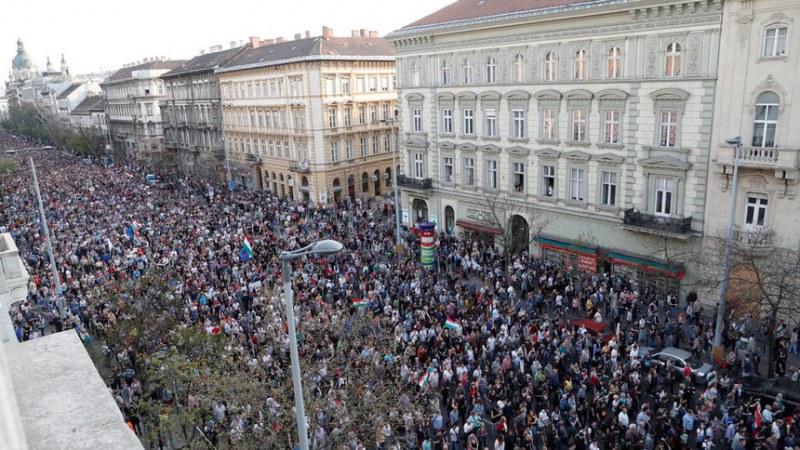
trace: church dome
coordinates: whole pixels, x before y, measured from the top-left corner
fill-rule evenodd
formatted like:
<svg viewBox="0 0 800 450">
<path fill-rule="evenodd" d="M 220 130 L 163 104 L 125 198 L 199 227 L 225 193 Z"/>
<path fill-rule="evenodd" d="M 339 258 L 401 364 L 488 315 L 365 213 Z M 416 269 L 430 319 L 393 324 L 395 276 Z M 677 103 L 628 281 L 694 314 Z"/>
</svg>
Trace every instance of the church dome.
<svg viewBox="0 0 800 450">
<path fill-rule="evenodd" d="M 17 53 L 12 62 L 12 68 L 16 70 L 23 70 L 30 69 L 34 67 L 24 48 L 21 38 L 17 43 Z"/>
</svg>

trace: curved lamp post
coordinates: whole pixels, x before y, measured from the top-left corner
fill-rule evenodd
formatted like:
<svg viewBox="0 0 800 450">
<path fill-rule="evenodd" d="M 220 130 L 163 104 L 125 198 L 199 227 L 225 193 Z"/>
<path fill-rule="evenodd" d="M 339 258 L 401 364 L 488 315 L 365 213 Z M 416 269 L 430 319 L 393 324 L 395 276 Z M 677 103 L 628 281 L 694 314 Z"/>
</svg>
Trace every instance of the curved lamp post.
<svg viewBox="0 0 800 450">
<path fill-rule="evenodd" d="M 325 256 L 335 254 L 342 250 L 343 246 L 340 242 L 332 240 L 322 240 L 293 251 L 283 252 L 279 255 L 282 265 L 284 284 L 285 303 L 290 344 L 290 351 L 295 401 L 295 412 L 301 450 L 309 450 L 307 426 L 304 408 L 304 403 L 295 324 L 293 301 L 293 291 L 291 283 L 291 267 L 289 262 L 304 256 L 313 255 Z"/>
</svg>

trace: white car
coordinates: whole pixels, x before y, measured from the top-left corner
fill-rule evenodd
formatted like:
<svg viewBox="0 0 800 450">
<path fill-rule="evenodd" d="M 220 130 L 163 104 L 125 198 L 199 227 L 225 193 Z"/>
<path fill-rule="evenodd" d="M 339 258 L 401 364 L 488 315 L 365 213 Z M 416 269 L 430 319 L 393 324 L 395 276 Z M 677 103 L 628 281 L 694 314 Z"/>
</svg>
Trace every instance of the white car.
<svg viewBox="0 0 800 450">
<path fill-rule="evenodd" d="M 666 366 L 667 362 L 671 360 L 674 369 L 682 374 L 687 364 L 691 369 L 695 382 L 700 383 L 704 382 L 706 376 L 712 369 L 711 365 L 694 356 L 688 351 L 673 347 L 666 347 L 651 355 L 651 361 L 662 366 Z"/>
</svg>

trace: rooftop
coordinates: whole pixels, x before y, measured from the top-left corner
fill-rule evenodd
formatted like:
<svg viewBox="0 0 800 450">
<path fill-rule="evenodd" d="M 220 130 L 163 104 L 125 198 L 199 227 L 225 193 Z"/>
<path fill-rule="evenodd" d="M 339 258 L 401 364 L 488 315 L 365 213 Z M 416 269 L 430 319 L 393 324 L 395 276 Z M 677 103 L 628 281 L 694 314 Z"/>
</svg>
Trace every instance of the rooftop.
<svg viewBox="0 0 800 450">
<path fill-rule="evenodd" d="M 172 70 L 187 62 L 184 60 L 159 60 L 149 61 L 141 64 L 124 67 L 118 70 L 105 80 L 104 83 L 115 82 L 130 79 L 132 79 L 134 71 L 151 70 Z"/>
<path fill-rule="evenodd" d="M 245 48 L 243 47 L 238 47 L 212 53 L 203 54 L 190 59 L 174 69 L 162 75 L 162 78 L 177 76 L 185 74 L 207 70 L 213 70 L 218 67 L 224 65 Z"/>
<path fill-rule="evenodd" d="M 72 110 L 72 114 L 89 114 L 94 111 L 104 111 L 104 100 L 102 95 L 91 95 L 86 98 L 78 105 Z"/>
<path fill-rule="evenodd" d="M 59 99 L 65 99 L 76 90 L 84 84 L 82 83 L 72 83 L 72 84 L 60 93 L 57 97 Z"/>
</svg>

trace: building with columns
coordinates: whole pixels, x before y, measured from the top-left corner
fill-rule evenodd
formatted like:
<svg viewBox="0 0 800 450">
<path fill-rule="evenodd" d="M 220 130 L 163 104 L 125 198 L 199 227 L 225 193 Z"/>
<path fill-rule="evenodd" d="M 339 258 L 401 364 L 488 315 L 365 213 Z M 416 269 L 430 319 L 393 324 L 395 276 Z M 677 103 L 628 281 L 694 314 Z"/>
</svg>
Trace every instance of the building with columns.
<svg viewBox="0 0 800 450">
<path fill-rule="evenodd" d="M 724 141 L 741 135 L 741 148 L 734 224 L 739 238 L 746 238 L 749 232 L 771 229 L 776 235 L 770 244 L 800 250 L 800 228 L 797 224 L 800 213 L 797 184 L 800 173 L 800 114 L 797 75 L 800 71 L 800 30 L 793 27 L 800 26 L 800 3 L 796 0 L 750 0 L 725 2 L 722 29 L 723 44 L 719 59 L 720 80 L 715 107 L 711 152 L 711 162 L 705 227 L 708 238 L 724 237 L 728 222 L 734 158 L 734 147 Z"/>
<path fill-rule="evenodd" d="M 348 37 L 336 37 L 330 28 L 325 27 L 321 36 L 296 35 L 294 40 L 251 38 L 249 48 L 215 71 L 219 78 L 226 145 L 231 163 L 247 164 L 250 170 L 233 171 L 234 181 L 247 187 L 265 189 L 286 197 L 324 203 L 384 195 L 392 189 L 392 160 L 394 116 L 396 98 L 395 85 L 394 52 L 391 46 L 373 31 L 356 30 Z"/>
<path fill-rule="evenodd" d="M 160 158 L 171 156 L 164 151 L 164 136 L 159 102 L 165 98 L 164 82 L 160 76 L 184 63 L 184 60 L 167 60 L 163 58 L 150 58 L 146 61 L 129 65 L 116 71 L 100 84 L 104 96 L 110 142 L 115 151 L 137 158 Z"/>
<path fill-rule="evenodd" d="M 706 192 L 722 13 L 721 1 L 603 1 L 580 2 L 572 0 L 503 2 L 460 0 L 387 36 L 396 48 L 401 121 L 401 207 L 406 226 L 425 219 L 436 222 L 440 232 L 491 239 L 510 226 L 519 246 L 558 264 L 589 271 L 602 270 L 632 277 L 665 293 L 689 286 L 691 254 L 699 250 L 705 220 Z M 513 212 L 506 223 L 496 223 L 492 208 Z M 528 237 L 541 226 L 541 232 L 529 246 Z"/>
</svg>

